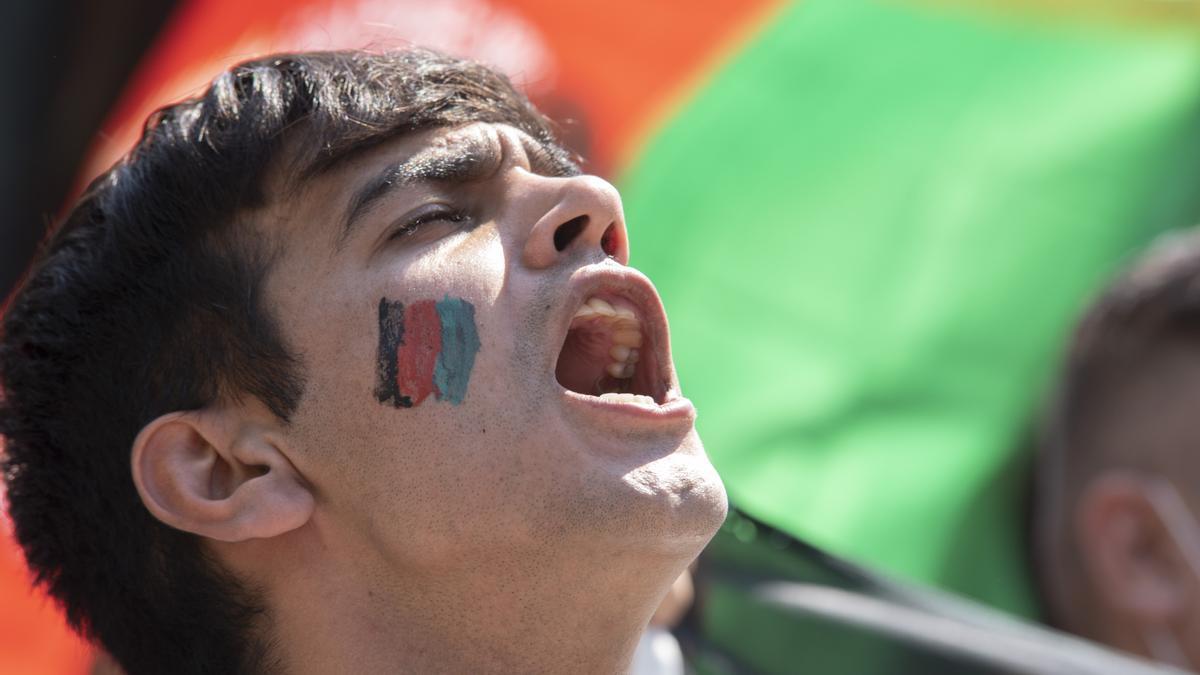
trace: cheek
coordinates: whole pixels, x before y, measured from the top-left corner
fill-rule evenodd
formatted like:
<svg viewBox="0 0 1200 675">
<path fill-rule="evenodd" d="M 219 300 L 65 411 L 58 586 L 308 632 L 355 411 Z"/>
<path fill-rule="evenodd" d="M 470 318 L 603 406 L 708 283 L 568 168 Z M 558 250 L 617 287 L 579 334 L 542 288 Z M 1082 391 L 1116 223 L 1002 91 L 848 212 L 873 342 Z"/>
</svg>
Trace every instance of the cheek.
<svg viewBox="0 0 1200 675">
<path fill-rule="evenodd" d="M 446 295 L 437 300 L 426 299 L 409 302 L 381 298 L 378 307 L 378 346 L 375 358 L 376 371 L 375 398 L 382 404 L 398 408 L 412 408 L 431 400 L 456 405 L 462 404 L 468 393 L 477 354 L 481 348 L 473 303 L 462 298 Z"/>
<path fill-rule="evenodd" d="M 411 267 L 391 287 L 399 292 L 379 298 L 377 320 L 378 343 L 374 358 L 375 370 L 375 398 L 380 403 L 400 410 L 435 402 L 460 406 L 468 397 L 481 344 L 476 302 L 493 303 L 503 276 L 503 254 L 492 228 L 479 228 Z"/>
</svg>

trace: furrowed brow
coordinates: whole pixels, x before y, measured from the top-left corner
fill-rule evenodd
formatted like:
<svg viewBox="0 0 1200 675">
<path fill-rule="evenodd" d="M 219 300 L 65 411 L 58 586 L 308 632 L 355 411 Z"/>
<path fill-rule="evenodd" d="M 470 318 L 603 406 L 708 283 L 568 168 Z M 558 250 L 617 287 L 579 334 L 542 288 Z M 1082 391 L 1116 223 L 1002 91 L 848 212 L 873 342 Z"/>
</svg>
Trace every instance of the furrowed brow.
<svg viewBox="0 0 1200 675">
<path fill-rule="evenodd" d="M 431 182 L 454 185 L 476 181 L 493 173 L 500 165 L 500 149 L 487 140 L 476 136 L 471 136 L 451 140 L 446 144 L 424 149 L 404 160 L 389 166 L 364 183 L 350 198 L 336 246 L 339 251 L 352 236 L 364 217 L 385 198 L 399 189 L 418 183 Z"/>
</svg>

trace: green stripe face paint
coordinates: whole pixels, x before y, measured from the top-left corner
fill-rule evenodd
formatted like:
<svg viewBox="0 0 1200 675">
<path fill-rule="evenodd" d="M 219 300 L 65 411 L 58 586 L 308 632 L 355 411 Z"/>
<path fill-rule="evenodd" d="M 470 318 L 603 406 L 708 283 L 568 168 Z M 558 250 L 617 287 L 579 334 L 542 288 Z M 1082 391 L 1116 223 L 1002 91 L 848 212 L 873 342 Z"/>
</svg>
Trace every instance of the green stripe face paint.
<svg viewBox="0 0 1200 675">
<path fill-rule="evenodd" d="M 465 396 L 476 354 L 480 347 L 474 316 L 474 307 L 463 299 L 447 296 L 435 305 L 441 326 L 441 352 L 437 358 L 433 373 L 433 381 L 438 393 L 439 400 L 446 400 L 456 405 L 461 403 Z"/>
</svg>

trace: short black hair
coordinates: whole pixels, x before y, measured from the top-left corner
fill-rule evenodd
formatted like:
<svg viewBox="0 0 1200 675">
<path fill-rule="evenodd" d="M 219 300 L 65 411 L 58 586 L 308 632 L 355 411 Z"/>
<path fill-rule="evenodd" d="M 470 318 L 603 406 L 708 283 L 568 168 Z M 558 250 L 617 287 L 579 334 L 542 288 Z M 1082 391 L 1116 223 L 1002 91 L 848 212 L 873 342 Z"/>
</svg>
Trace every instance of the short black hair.
<svg viewBox="0 0 1200 675">
<path fill-rule="evenodd" d="M 1078 583 L 1078 575 L 1066 571 L 1080 564 L 1070 525 L 1075 506 L 1090 481 L 1105 470 L 1120 469 L 1165 477 L 1196 476 L 1197 460 L 1191 450 L 1200 435 L 1200 418 L 1188 408 L 1200 398 L 1200 249 L 1200 229 L 1169 232 L 1158 239 L 1095 299 L 1075 328 L 1039 436 L 1035 502 L 1035 560 L 1044 577 L 1042 584 L 1052 618 L 1060 623 L 1079 624 L 1087 617 L 1067 616 L 1069 585 Z"/>
<path fill-rule="evenodd" d="M 549 123 L 506 78 L 484 66 L 419 49 L 379 53 L 349 51 L 275 55 L 243 63 L 218 76 L 203 94 L 152 114 L 132 153 L 96 181 L 48 238 L 4 314 L 0 337 L 0 433 L 4 437 L 6 494 L 17 538 L 37 579 L 61 603 L 71 624 L 106 649 L 128 673 L 231 673 L 273 670 L 267 615 L 259 593 L 214 564 L 196 536 L 163 525 L 144 508 L 131 479 L 130 449 L 137 432 L 159 415 L 245 396 L 257 398 L 286 424 L 304 393 L 304 359 L 287 345 L 262 296 L 264 282 L 285 241 L 257 230 L 246 216 L 271 201 L 263 181 L 280 170 L 300 183 L 381 142 L 417 130 L 483 121 L 517 126 L 570 164 Z"/>
</svg>

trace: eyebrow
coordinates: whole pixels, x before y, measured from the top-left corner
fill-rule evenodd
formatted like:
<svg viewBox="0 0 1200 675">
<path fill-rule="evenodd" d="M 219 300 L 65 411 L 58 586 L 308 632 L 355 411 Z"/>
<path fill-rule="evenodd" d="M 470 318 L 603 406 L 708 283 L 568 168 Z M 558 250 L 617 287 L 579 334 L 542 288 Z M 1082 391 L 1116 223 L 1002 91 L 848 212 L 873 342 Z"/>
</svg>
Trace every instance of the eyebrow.
<svg viewBox="0 0 1200 675">
<path fill-rule="evenodd" d="M 458 185 L 481 179 L 495 172 L 499 167 L 501 160 L 501 146 L 492 139 L 475 134 L 465 134 L 451 137 L 443 144 L 421 150 L 409 158 L 388 166 L 362 185 L 350 198 L 335 249 L 341 250 L 367 214 L 388 196 L 401 188 L 422 182 L 435 182 L 451 185 Z M 536 174 L 557 177 L 575 176 L 581 173 L 580 168 L 564 150 L 526 136 L 521 139 L 522 146 L 529 160 L 531 170 Z"/>
<path fill-rule="evenodd" d="M 445 144 L 423 149 L 406 159 L 387 166 L 357 189 L 349 200 L 340 234 L 335 247 L 339 251 L 352 236 L 364 217 L 385 198 L 404 187 L 423 182 L 436 182 L 451 185 L 457 185 L 481 179 L 492 173 L 498 168 L 501 158 L 499 145 L 476 135 L 465 135 L 448 139 Z"/>
</svg>

